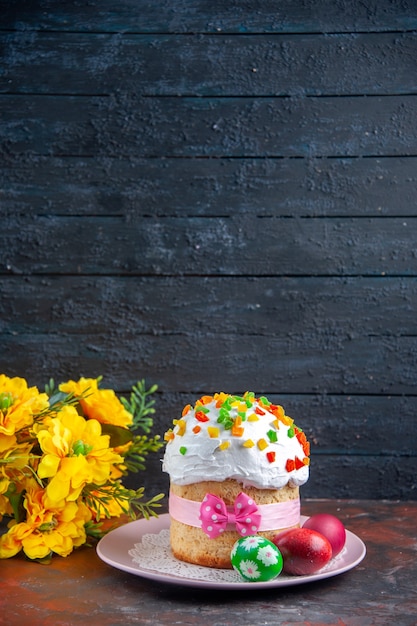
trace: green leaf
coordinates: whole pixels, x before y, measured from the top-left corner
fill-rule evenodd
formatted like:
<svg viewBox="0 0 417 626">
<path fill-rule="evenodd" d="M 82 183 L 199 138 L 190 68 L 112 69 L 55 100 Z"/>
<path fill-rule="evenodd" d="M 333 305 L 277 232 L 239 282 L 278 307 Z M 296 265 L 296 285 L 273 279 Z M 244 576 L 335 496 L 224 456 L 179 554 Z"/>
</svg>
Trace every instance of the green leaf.
<svg viewBox="0 0 417 626">
<path fill-rule="evenodd" d="M 117 447 L 122 446 L 132 441 L 133 437 L 133 433 L 129 430 L 125 428 L 118 426 L 110 424 L 102 424 L 102 434 L 110 436 L 110 447 Z"/>
<path fill-rule="evenodd" d="M 25 510 L 23 506 L 23 502 L 25 493 L 24 491 L 18 492 L 15 484 L 11 482 L 8 488 L 4 495 L 8 498 L 13 511 L 13 515 L 16 522 L 18 523 L 22 522 L 25 518 Z"/>
<path fill-rule="evenodd" d="M 120 398 L 123 405 L 133 416 L 132 430 L 140 429 L 149 434 L 153 425 L 153 418 L 150 416 L 155 413 L 154 405 L 156 401 L 148 397 L 157 391 L 158 387 L 156 384 L 152 385 L 150 389 L 146 390 L 145 380 L 143 379 L 134 385 L 133 385 L 129 400 L 123 397 Z"/>
<path fill-rule="evenodd" d="M 68 395 L 58 390 L 50 396 L 49 401 L 51 407 L 53 407 L 56 405 L 60 405 L 64 403 Z"/>
</svg>

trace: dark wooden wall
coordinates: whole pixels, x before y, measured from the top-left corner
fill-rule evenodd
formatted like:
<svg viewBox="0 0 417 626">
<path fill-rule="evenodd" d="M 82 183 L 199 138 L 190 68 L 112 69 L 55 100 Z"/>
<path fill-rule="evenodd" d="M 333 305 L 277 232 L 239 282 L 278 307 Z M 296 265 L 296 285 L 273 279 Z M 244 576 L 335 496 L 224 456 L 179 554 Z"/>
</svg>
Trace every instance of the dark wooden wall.
<svg viewBox="0 0 417 626">
<path fill-rule="evenodd" d="M 303 493 L 311 497 L 416 498 L 417 328 L 417 2 L 402 0 L 239 0 L 1 1 L 0 37 L 2 52 L 0 75 L 1 144 L 0 149 L 0 290 L 1 371 L 41 386 L 49 379 L 104 375 L 104 382 L 124 394 L 140 377 L 158 385 L 156 428 L 162 434 L 184 405 L 205 392 L 253 390 L 283 404 L 313 442 L 311 478 Z M 144 479 L 151 491 L 167 488 L 156 457 Z"/>
</svg>

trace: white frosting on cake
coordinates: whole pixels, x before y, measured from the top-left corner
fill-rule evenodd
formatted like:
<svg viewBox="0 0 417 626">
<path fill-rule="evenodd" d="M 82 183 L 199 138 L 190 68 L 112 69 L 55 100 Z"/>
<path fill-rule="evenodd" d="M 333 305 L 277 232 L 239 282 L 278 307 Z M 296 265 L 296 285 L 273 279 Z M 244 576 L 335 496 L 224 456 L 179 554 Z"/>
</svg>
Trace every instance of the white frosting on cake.
<svg viewBox="0 0 417 626">
<path fill-rule="evenodd" d="M 172 482 L 180 486 L 208 480 L 221 481 L 229 478 L 259 488 L 280 489 L 286 485 L 299 486 L 305 483 L 309 476 L 309 445 L 304 434 L 285 413 L 281 406 L 273 405 L 264 397 L 256 399 L 253 393 L 246 392 L 243 396 L 233 396 L 222 393 L 202 397 L 194 407 L 185 407 L 183 416 L 174 422 L 174 427 L 165 434 L 167 444 L 163 462 L 163 470 L 169 474 Z"/>
</svg>

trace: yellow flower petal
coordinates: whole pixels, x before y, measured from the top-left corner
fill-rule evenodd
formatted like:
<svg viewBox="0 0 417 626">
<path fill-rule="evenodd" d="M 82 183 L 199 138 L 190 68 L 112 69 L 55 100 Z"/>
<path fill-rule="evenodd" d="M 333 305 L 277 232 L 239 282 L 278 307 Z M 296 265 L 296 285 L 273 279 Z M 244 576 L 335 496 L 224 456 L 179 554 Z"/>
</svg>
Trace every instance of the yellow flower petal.
<svg viewBox="0 0 417 626">
<path fill-rule="evenodd" d="M 41 478 L 51 477 L 55 475 L 58 469 L 60 461 L 59 457 L 54 456 L 51 454 L 45 454 L 42 458 L 37 471 L 39 477 Z"/>
</svg>

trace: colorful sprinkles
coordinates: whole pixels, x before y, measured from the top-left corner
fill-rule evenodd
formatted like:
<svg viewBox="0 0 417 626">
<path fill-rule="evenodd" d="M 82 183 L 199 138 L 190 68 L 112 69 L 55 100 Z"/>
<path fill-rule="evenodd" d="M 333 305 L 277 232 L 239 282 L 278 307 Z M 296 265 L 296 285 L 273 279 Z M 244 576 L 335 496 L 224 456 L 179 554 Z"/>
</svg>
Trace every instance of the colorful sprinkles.
<svg viewBox="0 0 417 626">
<path fill-rule="evenodd" d="M 277 460 L 277 445 L 282 437 L 296 438 L 302 449 L 303 453 L 302 457 L 288 458 L 285 467 L 288 474 L 309 464 L 310 446 L 304 432 L 294 424 L 294 420 L 286 415 L 282 406 L 273 404 L 264 395 L 256 399 L 253 392 L 246 392 L 243 396 L 231 395 L 221 392 L 212 396 L 208 395 L 202 396 L 193 407 L 189 404 L 184 407 L 181 419 L 173 420 L 174 428 L 169 429 L 165 434 L 164 438 L 168 445 L 174 440 L 176 436 L 183 437 L 188 426 L 196 436 L 204 432 L 213 440 L 219 440 L 218 449 L 225 452 L 231 445 L 232 441 L 227 438 L 222 441 L 222 433 L 228 430 L 235 443 L 247 449 L 256 447 L 260 452 L 265 454 L 268 462 L 272 464 Z M 246 424 L 260 420 L 265 421 L 265 436 L 254 441 L 246 435 Z M 207 405 L 213 404 L 218 409 L 215 420 L 210 417 L 210 409 Z M 180 455 L 186 455 L 188 449 L 184 446 L 179 446 Z M 280 431 L 282 424 L 287 428 Z M 190 412 L 194 414 L 189 416 Z"/>
</svg>

